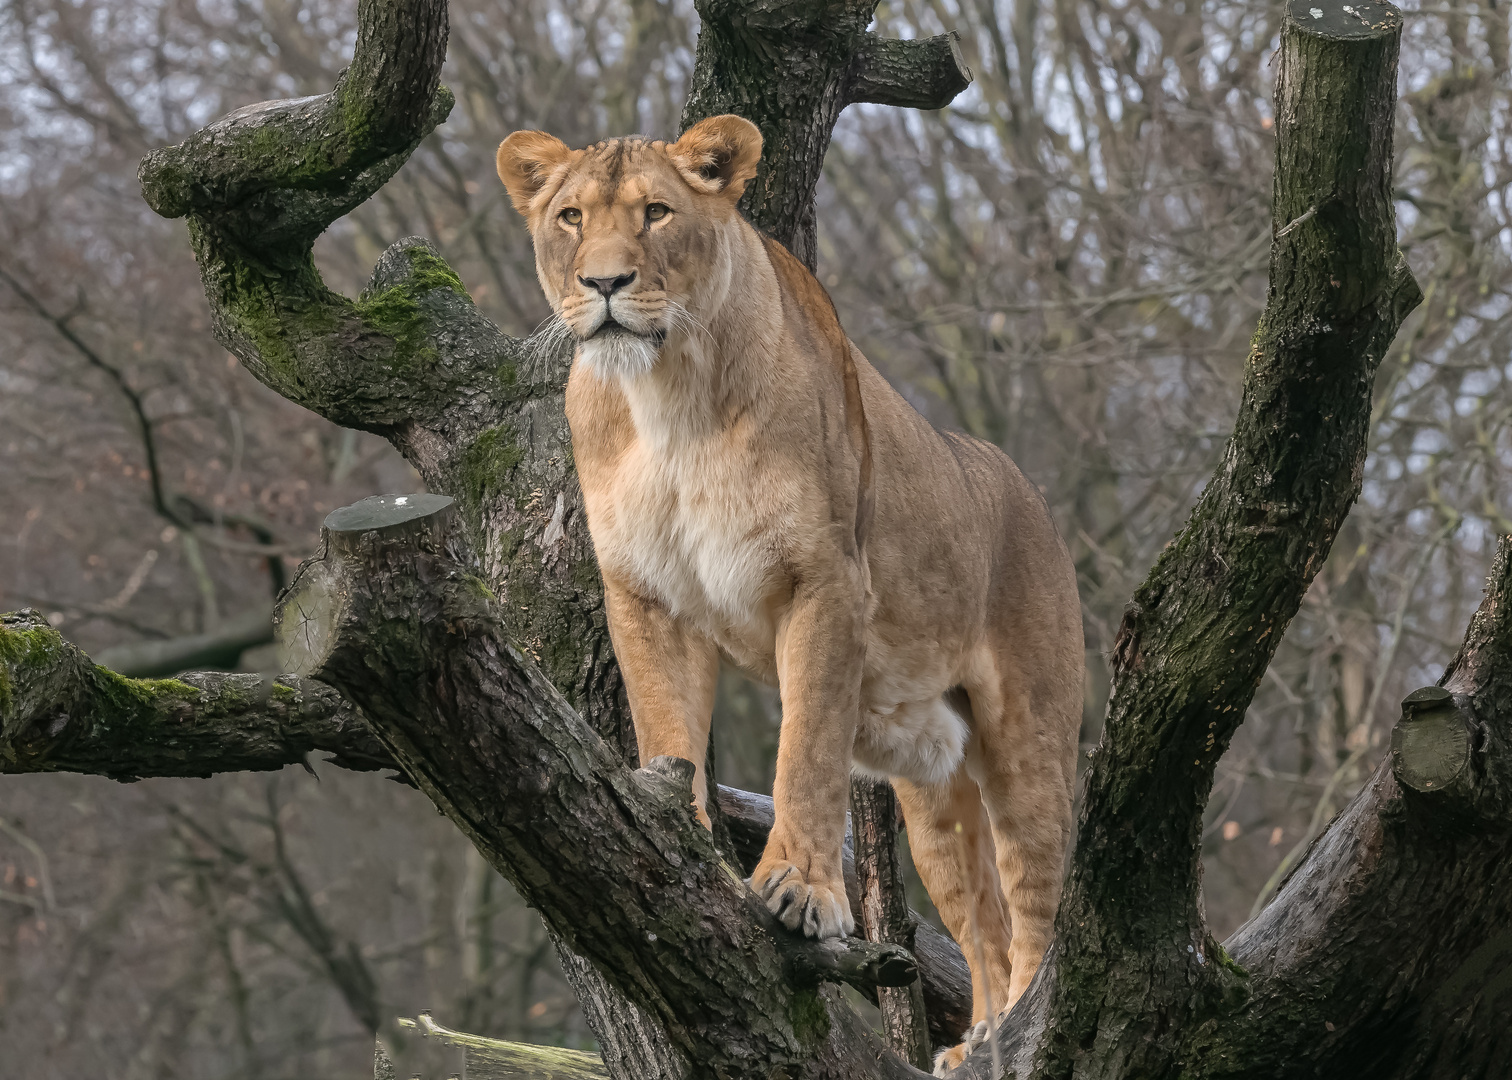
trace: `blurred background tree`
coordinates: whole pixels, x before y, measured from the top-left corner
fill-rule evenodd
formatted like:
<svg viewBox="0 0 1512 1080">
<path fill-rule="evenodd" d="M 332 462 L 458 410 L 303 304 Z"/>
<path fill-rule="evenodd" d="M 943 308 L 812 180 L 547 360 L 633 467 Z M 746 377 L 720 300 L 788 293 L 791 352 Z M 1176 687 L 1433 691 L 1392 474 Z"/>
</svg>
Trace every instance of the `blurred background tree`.
<svg viewBox="0 0 1512 1080">
<path fill-rule="evenodd" d="M 904 38 L 957 29 L 976 83 L 940 114 L 855 106 L 842 115 L 820 190 L 819 271 L 857 344 L 926 416 L 1002 444 L 1046 494 L 1078 564 L 1089 647 L 1084 742 L 1096 743 L 1107 691 L 1106 660 L 1124 603 L 1209 476 L 1234 413 L 1244 346 L 1264 299 L 1271 161 L 1270 66 L 1280 8 L 1214 0 L 921 0 L 881 4 L 877 29 Z M 140 155 L 246 103 L 325 91 L 352 51 L 354 4 L 315 0 L 3 0 L 0 4 L 0 455 L 0 611 L 32 605 L 96 656 L 197 635 L 237 641 L 227 660 L 253 671 L 274 663 L 257 630 L 285 570 L 311 549 L 323 513 L 369 493 L 415 489 L 419 480 L 381 439 L 336 428 L 260 387 L 215 345 L 181 227 L 149 212 L 134 181 Z M 587 1044 L 589 1037 L 536 919 L 421 796 L 400 784 L 314 765 L 314 773 L 119 784 L 74 774 L 0 779 L 0 1041 L 30 1077 L 361 1075 L 377 1017 L 429 1008 L 451 1026 L 524 1041 Z M 1402 694 L 1436 677 L 1478 597 L 1495 532 L 1512 530 L 1512 366 L 1506 5 L 1406 3 L 1396 167 L 1402 244 L 1426 296 L 1382 366 L 1364 491 L 1221 767 L 1206 830 L 1205 895 L 1219 937 L 1244 921 L 1376 764 Z M 316 253 L 331 286 L 355 295 L 381 250 L 409 233 L 430 237 L 504 331 L 525 334 L 546 315 L 527 237 L 493 174 L 493 148 L 512 129 L 544 128 L 577 146 L 611 134 L 675 135 L 698 27 L 689 0 L 454 0 L 447 80 L 459 106 L 386 188 L 322 239 Z M 722 781 L 769 792 L 778 721 L 775 694 L 727 672 L 715 719 Z"/>
</svg>

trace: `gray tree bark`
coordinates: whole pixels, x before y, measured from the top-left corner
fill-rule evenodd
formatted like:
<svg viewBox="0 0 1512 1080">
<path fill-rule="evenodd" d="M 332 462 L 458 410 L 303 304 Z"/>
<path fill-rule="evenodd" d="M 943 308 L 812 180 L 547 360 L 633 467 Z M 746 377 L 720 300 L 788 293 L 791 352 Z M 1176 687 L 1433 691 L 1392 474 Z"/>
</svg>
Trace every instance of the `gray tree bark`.
<svg viewBox="0 0 1512 1080">
<path fill-rule="evenodd" d="M 742 885 L 739 861 L 762 836 L 759 805 L 723 790 L 729 852 L 691 819 L 687 763 L 664 760 L 635 771 L 627 712 L 611 654 L 561 408 L 569 356 L 537 353 L 488 325 L 434 249 L 414 238 L 387 251 L 356 302 L 325 289 L 309 255 L 315 234 L 380 187 L 451 105 L 438 81 L 446 28 L 441 0 L 363 1 L 357 56 L 331 95 L 246 109 L 143 162 L 143 192 L 159 212 L 186 216 L 220 339 L 267 385 L 338 422 L 385 434 L 454 505 L 331 527 L 324 555 L 306 564 L 284 600 L 280 624 L 305 633 L 300 668 L 343 693 L 295 677 L 258 696 L 233 679 L 125 680 L 89 664 L 32 614 L 0 624 L 0 765 L 6 772 L 74 768 L 124 777 L 274 766 L 332 748 L 357 768 L 397 763 L 537 908 L 561 944 L 613 1076 L 917 1077 L 829 988 L 842 980 L 871 992 L 910 973 L 904 949 L 859 941 L 815 947 L 783 933 Z M 1318 841 L 1267 910 L 1220 947 L 1203 922 L 1198 855 L 1201 819 L 1216 763 L 1359 489 L 1373 373 L 1418 292 L 1394 244 L 1389 153 L 1401 17 L 1379 1 L 1291 0 L 1280 38 L 1271 295 L 1248 357 L 1235 433 L 1188 523 L 1135 594 L 1119 638 L 1106 734 L 1092 766 L 1054 945 L 1002 1034 L 1006 1074 L 1018 1077 L 1497 1077 L 1512 1064 L 1505 989 L 1512 984 L 1512 817 L 1512 541 L 1502 540 L 1486 598 L 1438 692 L 1409 698 L 1388 762 Z M 747 205 L 751 218 L 812 260 L 814 187 L 833 121 L 848 100 L 941 104 L 964 75 L 950 40 L 888 44 L 865 34 L 871 3 L 707 0 L 687 121 L 728 108 L 762 125 L 770 149 Z M 949 1041 L 967 992 L 922 930 L 914 949 L 935 1042 Z M 989 1076 L 992 1061 L 979 1051 L 961 1075 Z"/>
</svg>

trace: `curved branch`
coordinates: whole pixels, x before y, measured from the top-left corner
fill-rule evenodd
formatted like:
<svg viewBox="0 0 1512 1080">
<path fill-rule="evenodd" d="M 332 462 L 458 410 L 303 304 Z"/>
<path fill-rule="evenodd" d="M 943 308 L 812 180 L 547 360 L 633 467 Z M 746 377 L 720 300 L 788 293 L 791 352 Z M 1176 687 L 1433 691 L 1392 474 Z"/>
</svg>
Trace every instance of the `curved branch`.
<svg viewBox="0 0 1512 1080">
<path fill-rule="evenodd" d="M 447 39 L 446 5 L 442 0 L 362 1 L 355 58 L 330 93 L 311 98 L 263 103 L 236 111 L 178 144 L 149 152 L 138 171 L 144 196 L 153 209 L 167 217 L 186 216 L 218 339 L 259 379 L 280 393 L 338 423 L 394 436 L 405 425 L 440 422 L 468 392 L 488 394 L 491 373 L 518 358 L 520 347 L 477 313 L 458 276 L 426 244 L 405 243 L 400 258 L 385 259 L 368 290 L 355 302 L 326 289 L 313 263 L 312 242 L 334 221 L 357 207 L 393 176 L 420 142 L 448 115 L 454 98 L 438 81 Z M 489 418 L 473 416 L 473 434 Z"/>
<path fill-rule="evenodd" d="M 1246 976 L 1228 964 L 1206 928 L 1200 892 L 1201 821 L 1217 762 L 1241 720 L 1288 623 L 1361 488 L 1374 373 L 1402 321 L 1421 297 L 1397 245 L 1391 191 L 1392 137 L 1401 14 L 1381 0 L 1343 6 L 1335 0 L 1290 0 L 1281 33 L 1276 94 L 1277 138 L 1269 296 L 1245 363 L 1242 399 L 1232 436 L 1185 529 L 1168 545 L 1126 611 L 1113 654 L 1114 682 L 1103 739 L 1090 771 L 1053 952 L 1014 1015 L 1044 1076 L 1069 1076 L 1088 1047 L 1099 1046 L 1136 1072 L 1164 1075 L 1221 1041 L 1203 1028 L 1239 1008 L 1252 991 Z M 1130 1018 L 1158 1016 L 1182 1029 L 1184 1037 L 1157 1039 Z"/>
<path fill-rule="evenodd" d="M 1272 1075 L 1296 1049 L 1294 1030 L 1299 1021 L 1311 1027 L 1309 1062 L 1322 1074 L 1341 1077 L 1496 1076 L 1512 1064 L 1512 1030 L 1507 1026 L 1505 989 L 1512 979 L 1512 812 L 1507 780 L 1512 774 L 1512 536 L 1501 537 L 1485 596 L 1437 692 L 1410 694 L 1393 738 L 1396 750 L 1317 842 L 1271 904 L 1226 944 L 1235 962 L 1248 969 L 1256 990 L 1241 1021 L 1230 1026 L 1231 1052 L 1250 1064 L 1254 1076 Z M 1432 741 L 1401 733 L 1420 724 L 1455 725 L 1471 733 L 1468 761 L 1442 789 L 1422 783 L 1443 761 Z"/>
<path fill-rule="evenodd" d="M 230 227 L 263 226 L 244 238 L 267 247 L 311 243 L 327 225 L 369 197 L 450 110 L 452 95 L 438 85 L 448 34 L 446 3 L 436 0 L 360 0 L 357 37 L 353 60 L 330 93 L 317 97 L 265 103 L 238 110 L 175 146 L 152 151 L 143 161 L 139 176 L 148 205 L 167 218 L 196 214 Z"/>
<path fill-rule="evenodd" d="M 1197 892 L 1200 822 L 1216 763 L 1237 728 L 1283 633 L 1361 487 L 1374 371 L 1420 293 L 1397 247 L 1389 178 L 1400 15 L 1382 2 L 1367 5 L 1378 26 L 1368 33 L 1348 14 L 1316 19 L 1296 0 L 1283 30 L 1277 85 L 1277 155 L 1269 300 L 1246 361 L 1241 406 L 1224 457 L 1183 531 L 1167 548 L 1133 598 L 1115 645 L 1113 693 L 1103 742 L 1090 775 L 1066 914 L 1096 912 L 1107 933 L 1132 946 L 1174 930 L 1171 924 L 1151 925 L 1150 912 L 1164 912 L 1184 932 L 1201 926 Z"/>
</svg>

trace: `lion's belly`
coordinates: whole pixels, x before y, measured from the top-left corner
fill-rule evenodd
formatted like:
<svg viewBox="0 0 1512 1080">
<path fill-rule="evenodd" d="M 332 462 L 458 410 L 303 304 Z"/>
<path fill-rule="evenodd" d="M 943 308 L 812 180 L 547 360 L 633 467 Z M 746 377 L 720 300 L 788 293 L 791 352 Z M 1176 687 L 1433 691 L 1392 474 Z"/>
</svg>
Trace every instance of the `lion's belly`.
<svg viewBox="0 0 1512 1080">
<path fill-rule="evenodd" d="M 613 482 L 602 486 L 601 507 L 589 506 L 595 520 L 594 539 L 599 563 L 720 645 L 736 662 L 760 675 L 771 669 L 774 633 L 765 599 L 773 586 L 778 555 L 772 527 L 763 521 L 754 503 L 752 484 L 724 474 L 710 461 L 654 459 L 643 451 L 632 451 L 623 462 Z"/>
<path fill-rule="evenodd" d="M 922 785 L 945 784 L 962 762 L 969 733 L 969 719 L 945 700 L 946 692 L 960 683 L 964 659 L 935 640 L 898 641 L 894 636 L 871 633 L 852 760 L 859 771 L 883 777 L 899 776 Z"/>
</svg>

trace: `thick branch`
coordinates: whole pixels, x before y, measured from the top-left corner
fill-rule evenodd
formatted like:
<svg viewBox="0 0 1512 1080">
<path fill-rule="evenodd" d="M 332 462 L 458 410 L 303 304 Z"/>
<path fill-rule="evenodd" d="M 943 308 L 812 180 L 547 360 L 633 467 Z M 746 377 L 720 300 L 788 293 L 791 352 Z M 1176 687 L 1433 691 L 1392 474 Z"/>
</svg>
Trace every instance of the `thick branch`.
<svg viewBox="0 0 1512 1080">
<path fill-rule="evenodd" d="M 1201 816 L 1215 765 L 1239 723 L 1268 662 L 1360 488 L 1374 372 L 1402 320 L 1420 297 L 1396 244 L 1390 189 L 1391 139 L 1400 16 L 1382 4 L 1368 6 L 1380 29 L 1366 32 L 1352 15 L 1315 19 L 1295 4 L 1283 30 L 1277 89 L 1277 160 L 1270 295 L 1245 366 L 1243 395 L 1234 433 L 1185 530 L 1168 546 L 1127 611 L 1115 650 L 1115 682 L 1104 741 L 1089 779 L 1070 894 L 1070 909 L 1097 913 L 1109 932 L 1140 948 L 1172 930 L 1151 912 L 1167 913 L 1179 925 L 1199 926 L 1196 872 Z"/>
<path fill-rule="evenodd" d="M 208 776 L 218 772 L 271 770 L 306 761 L 313 752 L 328 752 L 341 767 L 363 770 L 394 769 L 393 760 L 368 731 L 358 712 L 330 687 L 310 679 L 287 676 L 271 683 L 256 675 L 201 673 L 163 680 L 132 680 L 95 664 L 47 624 L 38 611 L 0 615 L 0 773 L 67 771 L 98 774 L 125 781 L 148 776 Z"/>
<path fill-rule="evenodd" d="M 305 671 L 332 683 L 360 704 L 397 761 L 564 940 L 663 1027 L 674 1044 L 712 1074 L 764 1075 L 781 1066 L 800 1076 L 850 1058 L 866 1058 L 867 1075 L 920 1075 L 849 1026 L 841 1000 L 812 987 L 829 974 L 856 980 L 888 971 L 882 947 L 861 943 L 818 946 L 784 932 L 719 854 L 691 811 L 691 764 L 664 759 L 633 773 L 524 657 L 503 643 L 491 592 L 465 569 L 447 506 L 423 516 L 379 504 L 373 512 L 395 511 L 386 525 L 367 514 L 348 532 L 326 529 L 326 557 L 305 563 L 284 598 L 279 626 L 295 629 L 305 644 L 299 656 Z"/>
<path fill-rule="evenodd" d="M 334 688 L 313 679 L 288 674 L 271 683 L 258 675 L 198 673 L 162 680 L 131 679 L 91 662 L 34 611 L 0 615 L 0 772 L 13 774 L 58 771 L 94 773 L 122 780 L 162 776 L 206 776 L 225 771 L 261 771 L 308 763 L 312 754 L 328 754 L 329 764 L 362 772 L 400 768 L 356 711 Z M 908 917 L 919 927 L 914 951 L 930 1011 L 934 1044 L 953 1042 L 970 1017 L 970 977 L 956 944 L 911 912 Z M 914 960 L 901 952 L 871 949 L 857 940 L 841 951 L 782 935 L 789 962 L 806 983 L 847 982 L 870 994 L 878 985 L 911 984 Z M 743 873 L 759 858 L 774 819 L 771 798 L 721 786 L 718 803 L 730 824 Z M 319 626 L 317 606 L 303 590 L 283 610 L 305 603 L 312 618 L 283 623 L 287 635 L 297 634 L 296 626 Z M 844 869 L 853 901 L 861 897 L 848 842 Z M 301 654 L 298 643 L 286 643 L 285 652 L 298 662 Z"/>
<path fill-rule="evenodd" d="M 1505 1075 L 1512 1064 L 1512 1029 L 1507 1026 L 1505 987 L 1512 983 L 1512 810 L 1506 782 L 1512 768 L 1512 537 L 1502 537 L 1483 602 L 1442 682 L 1450 701 L 1419 691 L 1410 696 L 1397 730 L 1425 723 L 1463 723 L 1473 732 L 1468 768 L 1444 790 L 1415 790 L 1398 779 L 1405 771 L 1417 782 L 1437 766 L 1412 759 L 1413 748 L 1393 754 L 1317 843 L 1268 907 L 1227 944 L 1232 957 L 1250 972 L 1256 991 L 1244 1014 L 1225 1031 L 1228 1052 L 1250 1064 L 1249 1076 L 1274 1076 L 1295 1053 L 1298 1025 L 1308 1032 L 1308 1059 L 1320 1075 L 1391 1080 L 1433 1076 L 1486 1077 Z M 1422 716 L 1425 700 L 1441 715 L 1435 719 Z"/>
<path fill-rule="evenodd" d="M 1205 927 L 1199 885 L 1201 819 L 1216 767 L 1301 599 L 1360 490 L 1375 370 L 1419 292 L 1396 245 L 1391 189 L 1391 144 L 1401 15 L 1378 0 L 1346 7 L 1335 0 L 1292 0 L 1282 27 L 1276 94 L 1277 142 L 1268 302 L 1245 363 L 1241 406 L 1222 462 L 1203 492 L 1186 528 L 1165 550 L 1128 608 L 1114 651 L 1114 684 L 1103 741 L 1089 774 L 1074 856 L 1050 960 L 1014 1016 L 1025 1031 L 1044 1032 L 1036 1059 L 1046 1076 L 1070 1076 L 1090 1047 L 1101 1047 L 1110 1075 L 1163 1074 L 1194 1059 L 1166 1025 L 1176 1024 L 1189 1037 L 1243 1003 L 1248 984 L 1226 964 Z M 1162 1016 L 1155 1029 L 1135 1018 Z"/>
<path fill-rule="evenodd" d="M 339 423 L 393 435 L 406 424 L 436 424 L 469 391 L 486 399 L 500 365 L 515 361 L 520 349 L 477 313 L 459 279 L 428 245 L 407 243 L 400 258 L 381 262 L 371 287 L 355 303 L 326 289 L 312 261 L 312 243 L 333 221 L 356 208 L 388 180 L 451 109 L 452 97 L 438 82 L 447 37 L 446 4 L 440 0 L 362 1 L 355 59 L 330 93 L 318 97 L 260 104 L 236 111 L 176 145 L 152 151 L 138 173 L 149 205 L 167 217 L 186 216 L 218 339 L 262 381 L 285 396 Z"/>
<path fill-rule="evenodd" d="M 446 4 L 429 0 L 389 3 L 361 0 L 358 13 L 358 36 L 353 60 L 330 93 L 318 97 L 261 104 L 242 109 L 200 131 L 180 145 L 152 151 L 142 163 L 140 177 L 146 199 L 156 212 L 171 218 L 192 214 L 214 217 L 232 226 L 259 223 L 269 231 L 248 238 L 265 245 L 310 243 L 329 224 L 375 191 L 451 108 L 451 95 L 439 87 L 440 69 L 445 57 L 448 26 Z"/>
<path fill-rule="evenodd" d="M 912 40 L 885 39 L 868 32 L 855 55 L 846 92 L 847 103 L 868 103 L 927 110 L 943 109 L 970 85 L 973 76 L 961 53 L 959 34 L 954 31 L 926 39 Z"/>
</svg>

